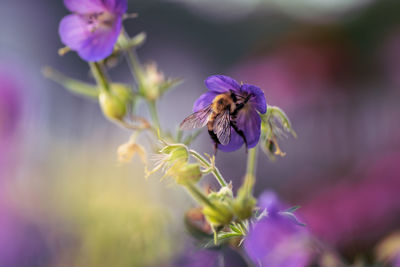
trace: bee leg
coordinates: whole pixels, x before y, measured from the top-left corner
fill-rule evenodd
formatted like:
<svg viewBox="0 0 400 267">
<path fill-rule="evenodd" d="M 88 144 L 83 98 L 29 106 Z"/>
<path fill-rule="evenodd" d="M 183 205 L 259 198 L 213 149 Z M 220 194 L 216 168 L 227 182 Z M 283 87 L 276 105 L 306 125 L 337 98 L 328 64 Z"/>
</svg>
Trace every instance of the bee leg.
<svg viewBox="0 0 400 267">
<path fill-rule="evenodd" d="M 214 156 L 216 156 L 217 155 L 218 143 L 214 143 Z"/>
<path fill-rule="evenodd" d="M 219 142 L 220 143 L 216 134 L 211 130 L 208 131 L 208 132 L 211 138 L 214 142 L 214 155 L 216 155 L 218 146 Z"/>
<path fill-rule="evenodd" d="M 237 127 L 236 122 L 232 121 L 231 120 L 230 124 L 237 134 L 241 137 L 242 137 L 243 140 L 245 144 L 246 152 L 246 154 L 248 150 L 248 146 L 246 136 L 245 137 L 244 132 Z"/>
</svg>

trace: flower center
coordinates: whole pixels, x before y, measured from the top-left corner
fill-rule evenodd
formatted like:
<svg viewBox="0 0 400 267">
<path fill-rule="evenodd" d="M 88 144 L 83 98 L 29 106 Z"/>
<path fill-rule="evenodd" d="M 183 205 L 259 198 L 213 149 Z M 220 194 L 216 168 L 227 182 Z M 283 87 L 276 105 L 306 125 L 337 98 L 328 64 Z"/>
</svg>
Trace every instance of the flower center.
<svg viewBox="0 0 400 267">
<path fill-rule="evenodd" d="M 100 28 L 105 29 L 109 29 L 113 27 L 116 18 L 114 14 L 110 13 L 111 12 L 103 11 L 105 12 L 94 13 L 87 15 L 85 15 L 85 18 L 89 27 L 89 31 L 91 32 L 95 32 L 96 30 Z"/>
</svg>

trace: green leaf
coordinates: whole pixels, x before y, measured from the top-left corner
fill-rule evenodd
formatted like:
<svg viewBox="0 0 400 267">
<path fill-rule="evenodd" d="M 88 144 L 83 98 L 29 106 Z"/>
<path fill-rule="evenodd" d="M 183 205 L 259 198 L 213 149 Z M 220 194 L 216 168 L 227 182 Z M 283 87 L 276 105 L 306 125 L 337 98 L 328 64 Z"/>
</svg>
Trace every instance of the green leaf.
<svg viewBox="0 0 400 267">
<path fill-rule="evenodd" d="M 175 79 L 170 79 L 164 82 L 160 87 L 160 92 L 163 93 L 164 93 L 176 86 L 177 86 L 183 82 L 183 79 L 177 78 Z"/>
<path fill-rule="evenodd" d="M 86 83 L 72 78 L 68 77 L 65 75 L 50 67 L 44 67 L 42 70 L 43 75 L 47 78 L 61 85 L 66 89 L 75 94 L 76 94 L 93 99 L 98 100 L 99 91 L 97 87 L 97 86 Z"/>
<path fill-rule="evenodd" d="M 297 206 L 299 205 L 295 206 L 289 208 L 284 211 L 288 212 L 293 212 L 299 209 L 301 206 Z"/>
<path fill-rule="evenodd" d="M 145 32 L 142 32 L 138 34 L 131 38 L 124 38 L 120 37 L 118 40 L 118 46 L 116 50 L 116 51 L 123 50 L 127 50 L 141 46 L 145 42 L 146 38 L 147 37 Z"/>
</svg>

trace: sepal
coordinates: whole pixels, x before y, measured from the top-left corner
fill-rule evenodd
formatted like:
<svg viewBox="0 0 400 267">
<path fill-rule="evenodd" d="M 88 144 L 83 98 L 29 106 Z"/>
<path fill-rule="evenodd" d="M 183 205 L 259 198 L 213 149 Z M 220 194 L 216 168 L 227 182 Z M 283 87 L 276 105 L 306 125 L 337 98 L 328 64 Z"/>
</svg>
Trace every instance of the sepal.
<svg viewBox="0 0 400 267">
<path fill-rule="evenodd" d="M 278 143 L 278 139 L 287 138 L 290 133 L 294 138 L 298 137 L 292 127 L 291 123 L 288 117 L 284 111 L 278 107 L 274 106 L 268 106 L 266 114 L 260 114 L 262 120 L 261 129 L 261 140 L 260 144 L 264 152 L 271 160 L 275 160 L 275 156 L 277 155 L 282 157 L 286 155 L 286 153 L 282 151 Z"/>
</svg>

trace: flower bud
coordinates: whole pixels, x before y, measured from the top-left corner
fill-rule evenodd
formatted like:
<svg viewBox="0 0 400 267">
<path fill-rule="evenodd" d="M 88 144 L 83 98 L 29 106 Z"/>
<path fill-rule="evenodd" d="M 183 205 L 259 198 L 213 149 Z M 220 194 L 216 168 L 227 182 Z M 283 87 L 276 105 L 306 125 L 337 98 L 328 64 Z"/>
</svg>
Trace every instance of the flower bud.
<svg viewBox="0 0 400 267">
<path fill-rule="evenodd" d="M 216 201 L 212 201 L 213 206 L 205 206 L 203 209 L 203 213 L 210 224 L 214 226 L 221 226 L 229 224 L 233 218 L 233 213 L 229 203 L 225 202 Z"/>
<path fill-rule="evenodd" d="M 103 91 L 99 93 L 99 99 L 100 105 L 105 116 L 111 119 L 121 120 L 126 114 L 128 105 L 132 103 L 133 96 L 131 89 L 127 86 L 123 84 L 117 83 L 112 83 L 111 86 L 111 92 Z"/>
<path fill-rule="evenodd" d="M 139 89 L 142 95 L 143 95 L 149 100 L 155 100 L 159 98 L 162 93 L 162 86 L 165 82 L 165 79 L 164 74 L 157 69 L 157 65 L 155 63 L 151 63 L 146 65 L 145 64 L 143 75 L 140 80 L 140 87 Z"/>
<path fill-rule="evenodd" d="M 267 155 L 270 159 L 274 160 L 276 154 L 282 157 L 286 155 L 279 147 L 278 140 L 284 137 L 288 137 L 288 133 L 292 134 L 295 137 L 297 137 L 295 132 L 292 128 L 290 121 L 288 117 L 283 110 L 278 107 L 272 106 L 268 106 L 266 114 L 261 115 L 262 120 L 261 129 L 261 146 L 263 150 Z"/>
<path fill-rule="evenodd" d="M 212 225 L 217 226 L 226 225 L 230 223 L 234 215 L 231 206 L 233 197 L 232 190 L 227 186 L 221 188 L 219 192 L 213 192 L 208 195 L 208 198 L 213 205 L 214 206 L 205 206 L 203 209 L 203 213 L 207 219 Z"/>
<path fill-rule="evenodd" d="M 117 96 L 112 93 L 104 91 L 99 94 L 99 99 L 100 105 L 104 115 L 108 118 L 112 119 L 121 120 L 125 115 L 127 110 L 126 108 L 126 104 L 120 100 Z"/>
<path fill-rule="evenodd" d="M 111 84 L 111 90 L 114 95 L 119 98 L 119 100 L 127 105 L 128 105 L 133 98 L 133 96 L 131 88 L 130 88 L 124 84 L 118 83 L 115 83 Z"/>
<path fill-rule="evenodd" d="M 177 168 L 173 167 L 167 172 L 173 177 L 174 177 L 177 184 L 184 185 L 191 183 L 196 183 L 201 179 L 202 175 L 202 173 L 198 164 L 177 164 L 176 167 Z"/>
<path fill-rule="evenodd" d="M 235 214 L 240 220 L 244 220 L 248 219 L 252 217 L 255 206 L 257 202 L 255 198 L 253 196 L 246 194 L 239 194 L 238 196 L 233 202 L 232 206 Z"/>
<path fill-rule="evenodd" d="M 153 170 L 149 171 L 146 170 L 146 178 L 152 174 L 161 169 L 165 171 L 165 176 L 174 176 L 176 171 L 177 173 L 183 164 L 187 164 L 188 158 L 189 158 L 189 154 L 188 150 L 186 146 L 181 144 L 174 144 L 170 145 L 167 145 L 160 150 L 159 154 L 154 155 L 154 158 L 157 162 L 156 166 Z"/>
<path fill-rule="evenodd" d="M 181 162 L 187 162 L 187 161 L 189 157 L 189 153 L 186 147 L 181 145 L 167 145 L 167 146 L 163 148 L 160 152 L 160 153 L 168 155 L 168 162 L 171 163 L 178 161 Z"/>
</svg>

